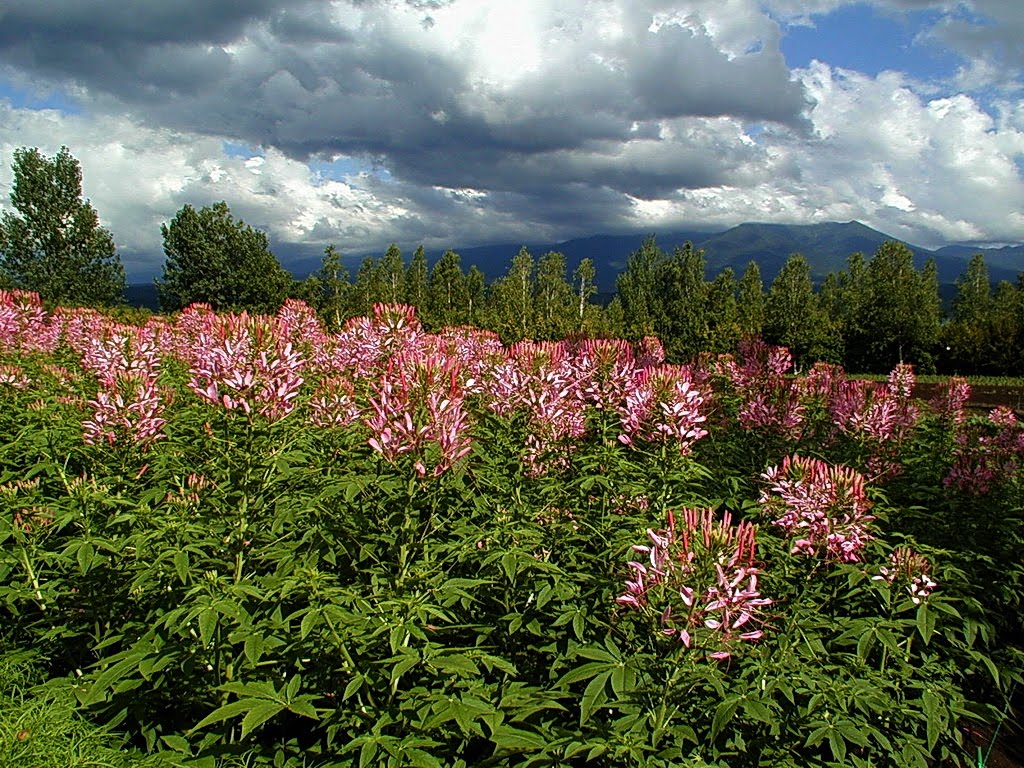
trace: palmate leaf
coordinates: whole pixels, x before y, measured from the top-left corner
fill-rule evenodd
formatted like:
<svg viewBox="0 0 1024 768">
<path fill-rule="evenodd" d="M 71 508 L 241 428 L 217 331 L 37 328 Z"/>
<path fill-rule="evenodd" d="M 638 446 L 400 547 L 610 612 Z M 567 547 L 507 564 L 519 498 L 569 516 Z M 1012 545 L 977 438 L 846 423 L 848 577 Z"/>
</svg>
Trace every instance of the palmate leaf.
<svg viewBox="0 0 1024 768">
<path fill-rule="evenodd" d="M 320 718 L 311 703 L 312 695 L 297 696 L 301 683 L 301 676 L 295 675 L 289 681 L 284 690 L 278 692 L 270 682 L 244 683 L 240 682 L 228 683 L 217 689 L 222 691 L 245 697 L 219 707 L 197 723 L 192 730 L 200 730 L 214 724 L 244 715 L 242 723 L 242 734 L 243 738 L 283 711 L 287 710 L 295 714 L 315 720 Z"/>
</svg>

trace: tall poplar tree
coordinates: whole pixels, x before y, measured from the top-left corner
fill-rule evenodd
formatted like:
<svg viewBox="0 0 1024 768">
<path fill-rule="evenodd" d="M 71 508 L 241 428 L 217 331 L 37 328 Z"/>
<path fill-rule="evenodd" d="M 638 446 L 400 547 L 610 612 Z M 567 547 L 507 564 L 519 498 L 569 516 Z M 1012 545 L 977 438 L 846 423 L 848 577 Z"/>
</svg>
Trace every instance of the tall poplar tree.
<svg viewBox="0 0 1024 768">
<path fill-rule="evenodd" d="M 418 312 L 421 316 L 427 302 L 427 290 L 429 278 L 428 265 L 424 248 L 421 244 L 414 253 L 410 264 L 405 274 L 405 302 L 416 307 Z"/>
<path fill-rule="evenodd" d="M 635 341 L 647 335 L 654 335 L 661 322 L 663 314 L 661 295 L 664 286 L 658 284 L 667 256 L 657 245 L 654 235 L 644 239 L 640 249 L 629 256 L 624 271 L 619 274 L 617 280 L 617 294 L 622 310 L 625 337 Z"/>
<path fill-rule="evenodd" d="M 14 149 L 13 178 L 10 200 L 16 214 L 5 210 L 0 216 L 0 282 L 12 287 L 36 292 L 47 302 L 57 304 L 97 305 L 120 303 L 125 286 L 125 274 L 110 232 L 99 225 L 98 214 L 89 201 L 82 199 L 82 176 L 79 164 L 65 145 L 52 159 L 42 155 L 37 148 Z"/>
<path fill-rule="evenodd" d="M 596 271 L 593 261 L 588 258 L 584 258 L 580 262 L 573 274 L 573 286 L 575 309 L 575 328 L 577 332 L 585 332 L 587 328 L 588 310 L 590 299 L 596 294 L 597 290 L 595 283 Z"/>
<path fill-rule="evenodd" d="M 320 270 L 314 275 L 318 286 L 318 299 L 315 303 L 318 311 L 330 330 L 335 331 L 340 329 L 346 317 L 346 304 L 351 286 L 348 272 L 342 262 L 340 253 L 332 244 L 325 248 Z"/>
<path fill-rule="evenodd" d="M 756 262 L 750 261 L 746 267 L 737 287 L 737 318 L 740 331 L 742 336 L 748 338 L 761 338 L 764 333 L 765 307 L 764 287 L 759 268 Z"/>
<path fill-rule="evenodd" d="M 486 327 L 486 295 L 487 287 L 486 276 L 476 265 L 472 265 L 466 274 L 465 282 L 467 302 L 465 317 L 465 322 L 476 327 Z"/>
<path fill-rule="evenodd" d="M 534 331 L 533 314 L 533 300 L 535 281 L 535 261 L 525 245 L 513 258 L 505 275 L 492 285 L 491 298 L 491 309 L 492 326 L 506 344 L 532 337 Z"/>
<path fill-rule="evenodd" d="M 469 302 L 465 276 L 462 270 L 460 256 L 453 251 L 447 250 L 431 271 L 428 284 L 427 310 L 424 314 L 425 325 L 434 330 L 447 326 L 466 324 L 466 312 Z"/>
<path fill-rule="evenodd" d="M 907 246 L 895 241 L 888 241 L 879 247 L 868 266 L 866 277 L 868 300 L 862 310 L 863 314 L 860 325 L 865 336 L 867 357 L 865 361 L 870 370 L 883 373 L 901 362 L 916 364 L 922 371 L 932 369 L 939 335 L 939 296 L 933 265 L 924 272 L 918 272 L 913 263 L 913 254 Z"/>
<path fill-rule="evenodd" d="M 793 254 L 787 260 L 773 282 L 767 295 L 766 308 L 765 338 L 770 343 L 789 347 L 797 367 L 804 368 L 815 361 L 819 345 L 820 319 L 808 262 L 801 254 Z"/>
<path fill-rule="evenodd" d="M 554 340 L 565 338 L 572 330 L 574 313 L 572 289 L 566 279 L 566 266 L 564 253 L 550 251 L 538 260 L 534 299 L 534 338 Z"/>
<path fill-rule="evenodd" d="M 733 270 L 727 266 L 708 287 L 707 313 L 708 321 L 708 351 L 719 353 L 727 353 L 735 350 L 742 335 L 739 318 L 739 311 L 736 294 L 737 284 Z"/>
<path fill-rule="evenodd" d="M 662 310 L 654 315 L 654 329 L 664 345 L 667 359 L 673 362 L 685 362 L 709 348 L 708 286 L 705 280 L 705 265 L 704 252 L 688 243 L 675 249 L 672 257 L 663 263 L 656 273 L 658 277 L 656 283 L 660 288 L 661 302 L 651 302 L 657 307 L 659 303 Z"/>
<path fill-rule="evenodd" d="M 376 301 L 384 303 L 395 304 L 404 303 L 405 293 L 405 268 L 401 251 L 395 244 L 391 244 L 377 265 L 374 278 Z"/>
</svg>

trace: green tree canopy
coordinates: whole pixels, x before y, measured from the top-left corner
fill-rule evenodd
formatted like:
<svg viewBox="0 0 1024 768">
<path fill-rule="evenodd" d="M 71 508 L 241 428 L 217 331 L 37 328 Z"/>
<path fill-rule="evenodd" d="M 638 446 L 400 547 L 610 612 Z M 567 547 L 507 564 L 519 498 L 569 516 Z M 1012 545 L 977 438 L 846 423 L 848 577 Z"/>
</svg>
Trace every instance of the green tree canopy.
<svg viewBox="0 0 1024 768">
<path fill-rule="evenodd" d="M 14 150 L 13 183 L 10 199 L 16 213 L 5 211 L 0 217 L 0 282 L 16 288 L 38 292 L 45 301 L 55 304 L 98 305 L 120 303 L 125 286 L 125 274 L 110 232 L 99 225 L 98 214 L 89 201 L 82 199 L 82 176 L 79 163 L 65 146 L 50 159 L 34 148 L 22 148 Z"/>
<path fill-rule="evenodd" d="M 932 367 L 939 334 L 940 302 L 934 263 L 920 272 L 913 266 L 913 254 L 907 246 L 894 240 L 881 245 L 868 265 L 866 277 L 866 300 L 862 306 L 863 315 L 858 325 L 866 339 L 865 370 L 888 371 L 899 362 L 913 363 L 927 371 Z"/>
<path fill-rule="evenodd" d="M 469 297 L 465 275 L 462 270 L 460 255 L 448 249 L 434 266 L 430 273 L 427 289 L 427 307 L 424 313 L 424 323 L 430 328 L 435 330 L 447 326 L 455 326 L 463 324 L 467 321 L 467 313 L 469 306 Z"/>
<path fill-rule="evenodd" d="M 546 339 L 561 339 L 568 335 L 573 328 L 574 308 L 573 289 L 566 279 L 566 258 L 561 252 L 551 251 L 542 256 L 538 261 L 534 297 L 535 338 Z"/>
<path fill-rule="evenodd" d="M 749 338 L 760 338 L 764 333 L 765 300 L 763 280 L 757 263 L 751 260 L 745 269 L 737 287 L 737 320 L 740 328 L 741 336 Z"/>
<path fill-rule="evenodd" d="M 264 233 L 234 219 L 224 201 L 197 210 L 186 204 L 170 222 L 161 226 L 166 258 L 161 279 L 156 282 L 161 308 L 166 311 L 176 311 L 196 302 L 207 302 L 216 310 L 235 311 L 245 310 L 268 313 L 276 311 L 287 296 L 295 282 L 269 250 L 269 241 Z"/>
<path fill-rule="evenodd" d="M 414 253 L 410 264 L 405 274 L 405 303 L 416 307 L 420 315 L 426 306 L 427 300 L 427 290 L 429 278 L 428 264 L 424 249 L 421 244 Z"/>
<path fill-rule="evenodd" d="M 505 343 L 511 343 L 532 337 L 534 332 L 533 315 L 533 298 L 535 283 L 535 260 L 524 245 L 513 259 L 506 274 L 495 283 L 491 292 L 491 317 L 494 328 Z"/>
<path fill-rule="evenodd" d="M 688 241 L 684 246 L 675 248 L 673 256 L 657 268 L 655 285 L 660 293 L 660 303 L 656 294 L 647 306 L 656 307 L 660 304 L 662 311 L 653 313 L 654 329 L 664 345 L 667 359 L 674 362 L 684 362 L 709 349 L 709 322 L 707 305 L 709 293 L 709 287 L 705 279 L 705 259 L 703 250 L 693 248 Z"/>
<path fill-rule="evenodd" d="M 630 255 L 627 261 L 626 268 L 617 278 L 617 291 L 622 310 L 625 334 L 628 339 L 637 340 L 645 336 L 655 334 L 662 317 L 662 306 L 661 293 L 663 286 L 658 286 L 659 274 L 668 258 L 657 244 L 654 235 L 644 239 L 639 250 Z"/>
</svg>

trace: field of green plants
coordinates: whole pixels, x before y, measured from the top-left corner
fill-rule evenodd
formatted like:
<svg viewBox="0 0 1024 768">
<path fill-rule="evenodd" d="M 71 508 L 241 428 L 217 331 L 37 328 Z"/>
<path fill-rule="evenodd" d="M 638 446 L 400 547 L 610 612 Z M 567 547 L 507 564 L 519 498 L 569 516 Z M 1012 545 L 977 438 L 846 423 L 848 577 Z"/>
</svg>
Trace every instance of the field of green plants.
<svg viewBox="0 0 1024 768">
<path fill-rule="evenodd" d="M 749 342 L 738 354 L 667 366 L 658 341 L 572 340 L 503 346 L 493 334 L 464 327 L 424 334 L 410 307 L 383 306 L 329 334 L 306 305 L 289 301 L 276 316 L 218 315 L 201 305 L 133 327 L 88 309 L 45 311 L 34 294 L 0 291 L 0 759 L 5 765 L 340 766 L 660 766 L 900 768 L 984 764 L 964 735 L 973 724 L 999 724 L 1021 674 L 1024 571 L 1024 428 L 1011 408 L 969 414 L 967 381 L 951 378 L 931 403 L 913 399 L 914 372 L 902 365 L 884 382 L 852 380 L 838 367 L 821 365 L 794 377 L 788 351 Z"/>
</svg>

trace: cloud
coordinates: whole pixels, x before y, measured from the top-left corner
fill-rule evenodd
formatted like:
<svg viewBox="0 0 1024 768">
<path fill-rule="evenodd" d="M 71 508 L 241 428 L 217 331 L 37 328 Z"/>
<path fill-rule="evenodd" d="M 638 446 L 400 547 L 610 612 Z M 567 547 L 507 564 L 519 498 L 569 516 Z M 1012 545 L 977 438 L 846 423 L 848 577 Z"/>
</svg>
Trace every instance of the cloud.
<svg viewBox="0 0 1024 768">
<path fill-rule="evenodd" d="M 382 250 L 388 242 L 434 247 L 568 238 L 585 234 L 722 227 L 752 220 L 794 222 L 858 219 L 926 246 L 950 240 L 1019 241 L 1024 224 L 1012 201 L 1023 199 L 1024 113 L 1012 90 L 1021 80 L 1010 35 L 1023 22 L 1016 0 L 873 0 L 874 7 L 893 13 L 929 10 L 928 38 L 964 54 L 959 90 L 917 83 L 894 71 L 872 77 L 818 63 L 794 73 L 780 56 L 781 23 L 808 22 L 848 0 L 558 0 L 397 0 L 126 3 L 115 11 L 102 0 L 7 0 L 0 12 L 0 76 L 26 87 L 65 94 L 81 108 L 79 114 L 16 108 L 0 99 L 0 203 L 8 196 L 10 150 L 32 144 L 51 154 L 65 143 L 82 163 L 86 192 L 113 233 L 134 276 L 152 275 L 162 262 L 159 228 L 184 204 L 205 205 L 224 198 L 238 217 L 267 231 L 280 253 L 313 256 L 330 242 L 350 253 Z M 971 82 L 993 85 L 1003 89 L 982 98 L 965 87 Z M 319 175 L 338 160 L 348 171 Z"/>
</svg>

